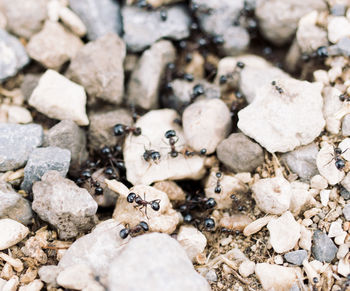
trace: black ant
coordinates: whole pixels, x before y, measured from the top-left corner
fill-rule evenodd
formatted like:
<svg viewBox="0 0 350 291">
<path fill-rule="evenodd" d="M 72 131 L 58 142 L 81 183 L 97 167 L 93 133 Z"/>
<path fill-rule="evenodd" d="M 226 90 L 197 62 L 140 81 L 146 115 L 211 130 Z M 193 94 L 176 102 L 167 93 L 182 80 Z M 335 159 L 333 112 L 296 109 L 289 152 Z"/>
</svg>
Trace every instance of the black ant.
<svg viewBox="0 0 350 291">
<path fill-rule="evenodd" d="M 95 189 L 94 194 L 97 195 L 102 195 L 104 191 L 99 182 L 95 180 L 92 178 L 91 169 L 86 169 L 81 172 L 80 176 L 76 181 L 77 185 L 80 186 L 84 184 L 84 182 L 89 181 L 90 187 L 94 187 Z M 97 165 L 94 163 L 89 163 L 89 165 L 94 167 Z"/>
<path fill-rule="evenodd" d="M 168 17 L 168 15 L 167 10 L 166 10 L 163 8 L 161 8 L 160 11 L 160 17 L 162 21 L 166 21 Z"/>
<path fill-rule="evenodd" d="M 207 149 L 204 148 L 199 151 L 191 151 L 187 149 L 185 149 L 180 153 L 185 154 L 183 155 L 187 157 L 200 156 L 205 156 L 207 152 Z"/>
<path fill-rule="evenodd" d="M 342 150 L 342 149 L 337 147 L 335 148 L 334 149 L 334 154 L 332 154 L 333 158 L 325 165 L 327 165 L 334 160 L 335 160 L 335 165 L 338 170 L 342 170 L 345 167 L 346 163 L 346 162 L 343 157 L 340 156 L 345 153 L 348 149 L 348 148 L 343 151 Z"/>
<path fill-rule="evenodd" d="M 137 195 L 136 193 L 130 192 L 127 197 L 127 202 L 129 203 L 133 203 L 134 201 L 137 205 L 133 206 L 136 208 L 139 208 L 140 212 L 144 207 L 145 209 L 145 214 L 147 218 L 147 207 L 149 204 L 154 211 L 159 211 L 160 207 L 160 199 L 156 199 L 151 201 L 146 201 L 145 198 L 145 193 L 144 195 L 144 199 L 142 199 L 140 195 Z"/>
<path fill-rule="evenodd" d="M 204 198 L 198 197 L 195 199 L 191 200 L 187 200 L 185 204 L 179 206 L 179 208 L 178 208 L 180 212 L 187 212 L 189 211 L 197 208 L 201 210 L 204 208 L 205 210 L 214 208 L 216 205 L 217 204 L 214 198 Z"/>
<path fill-rule="evenodd" d="M 237 83 L 238 81 L 239 76 L 240 72 L 244 69 L 245 65 L 243 62 L 239 61 L 237 61 L 236 65 L 233 71 L 233 72 L 225 74 L 226 75 L 221 75 L 219 78 L 219 84 L 222 85 L 226 83 L 227 83 L 228 80 L 231 79 Z M 238 87 L 238 84 L 233 85 L 236 87 Z"/>
<path fill-rule="evenodd" d="M 126 239 L 129 235 L 137 234 L 141 232 L 142 231 L 146 232 L 149 230 L 149 226 L 148 225 L 145 221 L 141 221 L 139 224 L 132 228 L 128 228 L 128 227 L 123 228 L 120 232 L 120 236 L 122 239 Z"/>
<path fill-rule="evenodd" d="M 161 157 L 160 153 L 157 151 L 150 149 L 152 150 L 149 150 L 145 149 L 145 151 L 143 155 L 144 160 L 147 162 L 153 161 L 153 162 L 157 164 L 159 161 Z"/>
<path fill-rule="evenodd" d="M 115 179 L 117 178 L 116 173 L 115 174 L 117 168 L 118 169 L 118 173 L 126 171 L 124 161 L 117 158 L 117 157 L 121 152 L 121 147 L 117 145 L 112 149 L 111 147 L 105 146 L 100 149 L 100 154 L 101 158 L 105 165 L 107 164 L 108 165 L 105 169 L 104 173 L 111 179 Z"/>
<path fill-rule="evenodd" d="M 116 124 L 113 129 L 115 137 L 116 136 L 122 136 L 126 134 L 131 133 L 135 136 L 140 136 L 142 132 L 141 128 L 139 127 L 129 126 L 122 124 Z"/>
<path fill-rule="evenodd" d="M 178 156 L 179 152 L 176 150 L 175 145 L 176 143 L 179 139 L 176 134 L 176 131 L 174 130 L 167 130 L 165 134 L 165 138 L 169 140 L 169 144 L 171 148 L 171 151 L 169 152 L 170 156 L 174 158 Z"/>
<path fill-rule="evenodd" d="M 271 84 L 271 85 L 275 87 L 276 91 L 280 94 L 284 93 L 284 90 L 280 87 L 277 85 L 276 81 L 272 81 Z"/>
<path fill-rule="evenodd" d="M 218 171 L 215 175 L 217 179 L 216 186 L 214 190 L 214 192 L 218 194 L 221 193 L 222 190 L 220 180 L 221 182 L 222 176 L 222 172 Z"/>
<path fill-rule="evenodd" d="M 339 97 L 339 100 L 342 102 L 346 101 L 349 102 L 350 101 L 350 97 L 347 93 L 343 93 L 345 94 L 341 94 Z"/>
</svg>

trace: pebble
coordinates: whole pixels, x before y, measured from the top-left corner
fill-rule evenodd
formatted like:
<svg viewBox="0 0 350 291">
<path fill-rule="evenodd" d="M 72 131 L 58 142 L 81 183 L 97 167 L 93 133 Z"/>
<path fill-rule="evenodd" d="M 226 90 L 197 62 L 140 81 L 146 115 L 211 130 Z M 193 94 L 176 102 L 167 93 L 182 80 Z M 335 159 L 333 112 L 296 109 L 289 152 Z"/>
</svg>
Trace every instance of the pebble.
<svg viewBox="0 0 350 291">
<path fill-rule="evenodd" d="M 251 172 L 253 171 L 264 162 L 264 156 L 263 151 L 259 144 L 255 143 L 243 134 L 241 133 L 232 133 L 231 135 L 222 141 L 221 141 L 216 150 L 218 159 L 227 167 L 235 172 Z"/>
<path fill-rule="evenodd" d="M 66 27 L 67 27 L 75 34 L 80 37 L 82 37 L 87 34 L 87 29 L 85 25 L 82 21 L 73 11 L 68 8 L 64 6 L 61 6 L 58 11 L 58 15 L 60 19 Z"/>
<path fill-rule="evenodd" d="M 337 270 L 338 274 L 343 275 L 341 276 L 347 277 L 350 272 L 350 267 L 349 260 L 347 259 L 341 259 L 341 261 L 340 259 L 338 263 Z"/>
<path fill-rule="evenodd" d="M 265 216 L 257 219 L 249 224 L 244 228 L 243 233 L 245 236 L 249 236 L 253 234 L 258 232 L 273 219 L 276 217 L 270 215 L 269 216 Z"/>
<path fill-rule="evenodd" d="M 205 236 L 196 228 L 192 226 L 188 226 L 184 225 L 180 227 L 177 237 L 177 240 L 180 244 L 185 250 L 189 258 L 192 262 L 194 261 L 197 255 L 203 252 L 207 244 L 207 240 Z"/>
<path fill-rule="evenodd" d="M 81 290 L 89 285 L 91 281 L 94 281 L 94 278 L 93 273 L 90 267 L 84 264 L 78 264 L 70 266 L 69 266 L 59 273 L 56 279 L 58 285 L 59 285 L 65 288 L 70 289 Z"/>
<path fill-rule="evenodd" d="M 11 279 L 7 281 L 3 287 L 2 291 L 16 291 L 19 284 L 19 280 L 18 276 L 14 275 Z"/>
<path fill-rule="evenodd" d="M 350 190 L 350 176 L 348 172 L 341 182 L 341 184 L 344 188 L 345 189 L 348 191 Z"/>
<path fill-rule="evenodd" d="M 350 204 L 347 204 L 343 209 L 343 214 L 346 220 L 349 221 L 350 221 Z"/>
<path fill-rule="evenodd" d="M 324 100 L 324 104 L 323 111 L 326 122 L 326 129 L 330 132 L 334 134 L 338 134 L 340 132 L 341 122 L 340 118 L 338 117 L 337 116 L 338 112 L 344 107 L 343 102 L 340 101 L 339 96 L 340 96 L 342 92 L 336 88 L 327 86 L 323 90 Z"/>
<path fill-rule="evenodd" d="M 33 193 L 34 199 L 32 205 L 33 210 L 38 214 L 41 219 L 48 222 L 57 228 L 61 239 L 67 239 L 76 237 L 81 232 L 89 230 L 96 224 L 95 214 L 97 210 L 97 204 L 86 190 L 78 187 L 73 181 L 61 177 L 60 173 L 56 171 L 47 171 L 42 177 L 41 181 L 33 184 Z"/>
<path fill-rule="evenodd" d="M 211 290 L 210 286 L 206 280 L 194 270 L 193 266 L 186 253 L 178 242 L 166 234 L 152 233 L 140 236 L 133 239 L 126 245 L 124 249 L 113 261 L 109 274 L 108 290 L 114 291 L 119 290 L 132 291 L 130 290 L 157 291 L 163 290 L 172 291 L 178 290 L 187 291 L 202 291 Z M 147 266 L 147 272 L 145 272 L 144 266 Z"/>
<path fill-rule="evenodd" d="M 276 219 L 271 220 L 268 224 L 267 227 L 269 231 L 270 235 L 270 242 L 274 250 L 278 253 L 283 253 L 290 250 L 294 248 L 298 241 L 300 237 L 300 225 L 295 220 L 292 214 L 288 211 L 283 214 L 283 215 Z"/>
<path fill-rule="evenodd" d="M 350 23 L 348 19 L 346 17 L 342 16 L 336 16 L 334 17 L 330 17 L 329 19 L 327 28 L 328 32 L 328 38 L 331 43 L 336 43 L 341 39 L 345 37 L 350 37 Z"/>
<path fill-rule="evenodd" d="M 73 57 L 74 57 L 80 48 L 83 47 L 83 43 L 80 38 L 73 34 L 67 30 L 60 24 L 56 22 L 47 21 L 41 31 L 33 36 L 31 38 L 27 46 L 27 51 L 30 57 L 35 60 L 42 64 L 46 67 L 52 69 L 59 69 L 64 63 L 68 61 Z"/>
<path fill-rule="evenodd" d="M 165 144 L 164 139 L 164 135 L 166 131 L 172 129 L 176 131 L 178 139 L 176 150 L 179 151 L 185 147 L 185 141 L 183 133 L 179 125 L 173 122 L 179 117 L 175 111 L 170 109 L 164 109 L 160 110 L 154 110 L 150 111 L 138 119 L 134 126 L 142 128 L 142 134 L 139 136 L 130 135 L 126 138 L 123 150 L 125 164 L 127 171 L 127 180 L 134 185 L 142 184 L 147 185 L 157 181 L 168 180 L 193 179 L 201 179 L 205 173 L 203 157 L 195 156 L 188 158 L 181 154 L 174 158 L 169 156 L 170 147 Z M 162 157 L 158 163 L 151 162 L 147 162 L 143 159 L 144 149 L 158 151 Z"/>
<path fill-rule="evenodd" d="M 0 29 L 0 56 L 1 54 L 0 63 L 0 83 L 8 78 L 16 75 L 18 71 L 22 69 L 23 67 L 29 63 L 29 58 L 27 54 L 25 49 L 19 40 L 2 29 Z"/>
<path fill-rule="evenodd" d="M 24 179 L 21 185 L 21 189 L 25 190 L 28 194 L 31 190 L 32 186 L 35 182 L 40 180 L 43 175 L 47 172 L 51 170 L 55 170 L 64 178 L 68 172 L 71 156 L 70 151 L 56 147 L 47 147 L 45 148 L 40 148 L 34 149 L 30 155 L 27 163 L 24 169 Z"/>
<path fill-rule="evenodd" d="M 22 82 L 20 86 L 20 89 L 25 100 L 27 101 L 30 97 L 33 91 L 38 84 L 38 83 L 40 79 L 41 75 L 37 74 L 28 74 L 30 73 L 23 75 L 23 79 Z"/>
<path fill-rule="evenodd" d="M 157 182 L 152 186 L 155 188 L 161 191 L 166 193 L 171 201 L 185 201 L 186 197 L 184 190 L 173 181 L 159 181 L 161 182 Z"/>
<path fill-rule="evenodd" d="M 0 250 L 4 250 L 16 244 L 21 241 L 28 235 L 29 231 L 29 229 L 22 224 L 12 219 L 6 218 L 2 219 L 0 219 Z"/>
<path fill-rule="evenodd" d="M 238 116 L 239 120 L 237 125 L 240 130 L 248 136 L 256 140 L 260 145 L 264 147 L 270 152 L 287 152 L 293 150 L 298 146 L 308 144 L 314 140 L 320 133 L 323 129 L 325 122 L 323 117 L 322 108 L 323 101 L 321 93 L 322 87 L 321 83 L 310 83 L 306 81 L 302 81 L 291 79 L 276 80 L 276 84 L 283 89 L 284 93 L 278 93 L 275 87 L 270 83 L 263 86 L 258 89 L 255 101 L 243 109 L 239 111 Z"/>
<path fill-rule="evenodd" d="M 43 130 L 41 126 L 37 124 L 33 124 L 23 125 L 3 123 L 4 124 L 0 124 L 0 172 L 8 171 L 17 169 L 23 166 L 28 159 L 29 155 L 34 149 L 42 144 L 43 138 Z"/>
<path fill-rule="evenodd" d="M 7 121 L 8 123 L 27 124 L 32 122 L 34 120 L 33 119 L 29 110 L 23 107 L 14 105 L 10 105 L 7 109 L 7 115 L 8 119 Z"/>
<path fill-rule="evenodd" d="M 342 135 L 345 136 L 350 136 L 350 114 L 348 114 L 343 118 L 342 125 Z"/>
<path fill-rule="evenodd" d="M 343 234 L 344 233 L 342 225 L 342 221 L 341 219 L 337 219 L 337 220 L 331 223 L 329 228 L 328 235 L 330 238 L 339 236 Z"/>
<path fill-rule="evenodd" d="M 256 266 L 254 262 L 249 260 L 244 260 L 240 265 L 238 270 L 241 276 L 245 278 L 248 277 L 253 274 L 255 270 L 255 266 Z"/>
<path fill-rule="evenodd" d="M 206 273 L 205 278 L 209 281 L 213 282 L 217 282 L 218 278 L 215 270 L 213 269 L 210 270 Z"/>
<path fill-rule="evenodd" d="M 349 250 L 349 244 L 347 243 L 345 244 L 340 245 L 337 253 L 337 257 L 338 259 L 342 259 L 348 254 Z"/>
<path fill-rule="evenodd" d="M 309 184 L 300 182 L 301 181 L 293 181 L 295 182 L 291 182 L 292 193 L 290 203 L 290 210 L 293 214 L 294 215 L 298 215 L 302 209 L 304 209 L 312 205 L 314 201 L 312 193 L 308 191 L 309 187 Z"/>
<path fill-rule="evenodd" d="M 320 190 L 324 189 L 328 187 L 328 183 L 326 179 L 320 175 L 316 175 L 311 178 L 310 183 L 311 188 Z"/>
<path fill-rule="evenodd" d="M 255 200 L 258 208 L 264 212 L 270 214 L 282 214 L 289 209 L 291 200 L 292 193 L 292 189 L 290 184 L 287 180 L 282 177 L 277 177 L 271 178 L 262 179 L 254 183 L 252 187 L 253 197 Z"/>
<path fill-rule="evenodd" d="M 90 124 L 85 110 L 86 100 L 86 95 L 83 87 L 69 80 L 62 75 L 52 70 L 47 70 L 41 77 L 38 85 L 32 93 L 29 100 L 29 104 L 42 113 L 51 118 L 62 120 L 66 119 L 75 121 L 79 125 L 84 126 Z"/>
<path fill-rule="evenodd" d="M 114 104 L 121 104 L 124 92 L 124 76 L 123 63 L 126 52 L 126 48 L 124 42 L 117 34 L 109 33 L 102 37 L 101 37 L 94 41 L 88 43 L 78 51 L 76 55 L 72 59 L 66 75 L 73 81 L 83 86 L 85 89 L 89 97 L 89 103 L 96 103 L 97 100 L 102 100 Z"/>
<path fill-rule="evenodd" d="M 327 190 L 325 189 L 320 191 L 320 200 L 322 205 L 326 207 L 328 204 L 331 191 L 332 190 Z"/>
<path fill-rule="evenodd" d="M 348 57 L 350 56 L 350 38 L 348 37 L 344 37 L 339 40 L 335 46 L 335 47 L 339 54 L 341 54 Z"/>
<path fill-rule="evenodd" d="M 350 198 L 350 192 L 343 187 L 341 187 L 340 192 L 341 197 L 345 199 L 343 200 L 349 200 Z"/>
<path fill-rule="evenodd" d="M 193 150 L 198 151 L 204 148 L 207 150 L 207 154 L 213 153 L 220 142 L 225 139 L 230 132 L 232 123 L 229 109 L 223 101 L 219 99 L 206 99 L 204 100 L 200 100 L 188 106 L 185 110 L 182 116 L 182 120 L 185 137 L 188 144 Z"/>
<path fill-rule="evenodd" d="M 284 257 L 287 262 L 298 266 L 302 265 L 303 261 L 307 258 L 308 254 L 306 250 L 296 250 L 298 251 L 293 251 L 285 254 Z"/>
<path fill-rule="evenodd" d="M 252 219 L 246 215 L 242 214 L 234 214 L 230 216 L 224 216 L 224 217 L 220 219 L 219 224 L 222 227 L 227 229 L 236 231 L 237 230 L 241 232 L 251 223 L 252 223 Z"/>
<path fill-rule="evenodd" d="M 86 26 L 87 30 L 87 35 L 90 40 L 95 40 L 104 35 L 112 32 L 121 35 L 122 31 L 122 21 L 120 11 L 120 6 L 118 2 L 111 0 L 69 0 L 69 4 L 71 9 L 78 15 Z"/>
<path fill-rule="evenodd" d="M 0 218 L 10 218 L 19 222 L 25 225 L 30 224 L 33 216 L 31 208 L 29 201 L 24 198 L 13 190 L 10 184 L 0 181 Z"/>
<path fill-rule="evenodd" d="M 19 290 L 20 291 L 41 291 L 44 286 L 43 282 L 41 280 L 37 279 L 28 284 L 20 287 Z"/>
<path fill-rule="evenodd" d="M 139 106 L 144 109 L 154 109 L 158 107 L 158 100 L 159 98 L 158 93 L 164 77 L 164 73 L 168 64 L 174 62 L 176 58 L 176 52 L 175 48 L 170 41 L 164 40 L 160 40 L 152 45 L 148 50 L 144 51 L 131 75 L 128 85 L 128 102 L 135 105 Z"/>
<path fill-rule="evenodd" d="M 57 287 L 57 284 L 56 279 L 58 275 L 61 270 L 60 269 L 57 265 L 44 265 L 39 268 L 38 273 L 39 276 L 41 281 L 45 282 L 48 286 L 53 287 Z"/>
<path fill-rule="evenodd" d="M 191 19 L 185 6 L 179 5 L 164 7 L 164 10 L 167 15 L 167 20 L 162 21 L 158 11 L 148 11 L 144 9 L 133 6 L 127 6 L 127 5 L 122 8 L 122 13 L 124 29 L 124 39 L 130 52 L 140 52 L 161 38 L 165 38 L 173 40 L 180 40 L 190 36 L 190 31 L 189 27 L 191 22 Z"/>
<path fill-rule="evenodd" d="M 282 160 L 285 161 L 292 172 L 297 174 L 301 179 L 309 180 L 312 177 L 318 173 L 316 163 L 316 159 L 318 152 L 318 147 L 315 142 L 305 146 L 299 147 L 292 151 L 282 155 Z"/>
<path fill-rule="evenodd" d="M 338 249 L 333 242 L 326 234 L 319 230 L 316 230 L 313 235 L 312 253 L 315 259 L 321 262 L 325 262 L 330 263 L 335 257 L 338 250 Z"/>
</svg>

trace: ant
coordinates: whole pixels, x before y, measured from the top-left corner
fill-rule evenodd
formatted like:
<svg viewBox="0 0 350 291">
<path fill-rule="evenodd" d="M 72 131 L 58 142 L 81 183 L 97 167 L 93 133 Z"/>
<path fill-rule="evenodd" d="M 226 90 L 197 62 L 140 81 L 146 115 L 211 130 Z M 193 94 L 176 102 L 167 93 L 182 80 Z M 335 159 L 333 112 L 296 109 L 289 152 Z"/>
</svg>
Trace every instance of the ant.
<svg viewBox="0 0 350 291">
<path fill-rule="evenodd" d="M 220 180 L 221 182 L 222 176 L 222 172 L 218 171 L 215 175 L 217 179 L 216 186 L 214 190 L 215 193 L 220 194 L 222 190 Z"/>
<path fill-rule="evenodd" d="M 234 87 L 238 87 L 238 84 L 237 84 L 240 72 L 244 69 L 245 65 L 243 62 L 239 61 L 238 60 L 234 69 L 233 72 L 225 74 L 226 75 L 221 75 L 219 78 L 219 84 L 222 85 L 226 83 L 227 83 L 228 80 L 231 79 L 236 83 L 234 86 Z"/>
<path fill-rule="evenodd" d="M 207 149 L 203 148 L 199 151 L 191 151 L 187 149 L 185 149 L 181 152 L 184 156 L 188 157 L 199 156 L 205 156 L 207 152 Z"/>
<path fill-rule="evenodd" d="M 113 129 L 115 137 L 116 136 L 122 136 L 126 134 L 131 133 L 135 136 L 140 136 L 142 132 L 141 128 L 139 127 L 129 126 L 122 124 L 116 124 Z"/>
<path fill-rule="evenodd" d="M 284 91 L 281 87 L 277 86 L 277 85 L 276 81 L 272 81 L 271 84 L 271 85 L 275 87 L 276 91 L 280 94 L 284 93 Z"/>
<path fill-rule="evenodd" d="M 344 159 L 341 155 L 345 153 L 348 149 L 348 148 L 343 151 L 342 150 L 342 149 L 337 147 L 335 148 L 334 149 L 334 154 L 332 154 L 333 158 L 325 165 L 327 165 L 334 160 L 335 160 L 335 165 L 338 170 L 342 170 L 345 166 L 346 165 L 346 161 Z"/>
<path fill-rule="evenodd" d="M 97 195 L 102 195 L 104 191 L 105 190 L 101 187 L 100 183 L 92 178 L 91 169 L 86 169 L 81 172 L 80 176 L 76 181 L 77 185 L 80 186 L 84 184 L 84 182 L 89 181 L 90 187 L 94 187 L 95 189 L 94 194 Z M 96 164 L 92 162 L 88 164 L 92 167 L 90 168 L 95 168 L 96 166 Z"/>
<path fill-rule="evenodd" d="M 129 235 L 136 234 L 140 233 L 142 231 L 146 232 L 149 230 L 149 226 L 148 225 L 145 221 L 141 221 L 140 223 L 133 228 L 126 227 L 121 230 L 119 234 L 122 239 L 126 239 Z"/>
<path fill-rule="evenodd" d="M 217 203 L 216 202 L 214 198 L 204 198 L 198 197 L 197 199 L 193 200 L 188 200 L 185 202 L 187 203 L 180 206 L 179 207 L 179 211 L 182 212 L 186 212 L 192 210 L 196 208 L 203 209 L 211 209 L 215 207 Z"/>
<path fill-rule="evenodd" d="M 145 209 L 145 214 L 148 219 L 147 212 L 147 207 L 149 204 L 154 211 L 159 211 L 160 207 L 160 199 L 156 199 L 151 201 L 146 201 L 145 198 L 145 193 L 144 195 L 144 199 L 140 198 L 142 197 L 133 192 L 130 192 L 127 197 L 127 202 L 129 203 L 133 203 L 134 201 L 137 205 L 133 206 L 136 208 L 139 208 L 140 212 L 144 207 Z"/>
<path fill-rule="evenodd" d="M 152 150 L 149 150 L 145 149 L 145 151 L 143 155 L 144 160 L 147 162 L 153 161 L 153 162 L 157 164 L 160 160 L 161 156 L 159 152 L 151 149 Z"/>
<path fill-rule="evenodd" d="M 343 93 L 345 94 L 341 94 L 339 97 L 339 100 L 342 102 L 346 101 L 349 102 L 350 101 L 350 97 L 347 93 Z"/>
<path fill-rule="evenodd" d="M 179 152 L 176 150 L 175 145 L 176 143 L 179 139 L 177 135 L 175 130 L 167 130 L 165 134 L 165 138 L 169 140 L 169 144 L 171 148 L 171 151 L 169 153 L 172 158 L 174 158 L 178 156 Z"/>
</svg>

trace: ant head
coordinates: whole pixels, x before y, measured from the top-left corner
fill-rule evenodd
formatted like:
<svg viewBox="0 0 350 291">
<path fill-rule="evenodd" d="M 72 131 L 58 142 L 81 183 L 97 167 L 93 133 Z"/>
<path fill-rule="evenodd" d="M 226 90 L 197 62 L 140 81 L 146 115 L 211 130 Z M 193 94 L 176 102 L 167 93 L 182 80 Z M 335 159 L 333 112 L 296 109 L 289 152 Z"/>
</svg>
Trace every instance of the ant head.
<svg viewBox="0 0 350 291">
<path fill-rule="evenodd" d="M 100 151 L 101 155 L 105 156 L 109 156 L 111 153 L 111 149 L 107 146 L 105 146 L 101 148 Z"/>
<path fill-rule="evenodd" d="M 222 177 L 222 173 L 219 171 L 220 172 L 216 172 L 216 174 L 215 174 L 218 179 Z"/>
<path fill-rule="evenodd" d="M 153 151 L 150 155 L 152 160 L 155 162 L 158 162 L 160 160 L 161 156 L 159 152 L 155 151 Z"/>
<path fill-rule="evenodd" d="M 342 170 L 345 166 L 345 161 L 343 159 L 340 158 L 336 159 L 335 164 L 335 165 L 338 170 Z"/>
<path fill-rule="evenodd" d="M 237 67 L 241 69 L 243 69 L 245 66 L 246 65 L 242 62 L 240 61 L 239 60 L 236 64 Z"/>
<path fill-rule="evenodd" d="M 342 152 L 341 148 L 336 147 L 335 149 L 334 147 L 334 153 L 338 155 L 341 155 L 342 153 Z"/>
<path fill-rule="evenodd" d="M 160 207 L 159 201 L 155 200 L 151 202 L 151 208 L 155 211 L 159 211 Z"/>
<path fill-rule="evenodd" d="M 140 136 L 142 132 L 141 128 L 140 127 L 136 127 L 133 133 L 135 136 Z"/>
<path fill-rule="evenodd" d="M 346 100 L 347 96 L 347 95 L 348 94 L 344 93 L 340 95 L 339 94 L 339 99 L 342 103 L 343 102 Z"/>
<path fill-rule="evenodd" d="M 122 124 L 117 124 L 113 127 L 114 135 L 117 136 L 122 136 L 125 132 L 125 126 Z"/>
<path fill-rule="evenodd" d="M 215 221 L 211 218 L 205 218 L 204 223 L 205 228 L 207 229 L 211 229 L 215 227 Z"/>
<path fill-rule="evenodd" d="M 271 85 L 275 86 L 276 85 L 276 81 L 272 81 L 271 84 Z"/>
<path fill-rule="evenodd" d="M 188 223 L 192 222 L 193 218 L 191 214 L 187 213 L 189 214 L 186 214 L 183 218 L 185 223 Z"/>
<path fill-rule="evenodd" d="M 127 238 L 130 232 L 130 229 L 126 228 L 125 228 L 121 230 L 120 233 L 119 232 L 121 238 L 123 239 Z"/>
<path fill-rule="evenodd" d="M 168 130 L 167 132 L 166 130 L 165 137 L 165 138 L 169 139 L 175 137 L 176 135 L 176 131 L 174 130 Z"/>
<path fill-rule="evenodd" d="M 214 208 L 216 205 L 217 204 L 214 198 L 209 198 L 205 203 L 205 207 L 208 209 Z"/>
<path fill-rule="evenodd" d="M 193 74 L 185 73 L 183 76 L 183 78 L 187 81 L 191 82 L 195 79 L 194 78 Z"/>
<path fill-rule="evenodd" d="M 207 151 L 208 150 L 204 148 L 200 150 L 200 155 L 204 156 L 205 154 L 206 156 Z"/>
<path fill-rule="evenodd" d="M 170 155 L 172 158 L 176 158 L 178 156 L 178 152 L 176 151 L 171 151 Z"/>
<path fill-rule="evenodd" d="M 203 86 L 202 84 L 198 84 L 194 86 L 193 89 L 193 96 L 196 97 L 200 96 L 200 95 L 204 94 L 205 91 Z"/>
<path fill-rule="evenodd" d="M 87 170 L 84 170 L 81 174 L 82 179 L 87 179 L 91 178 L 91 171 L 89 169 L 85 169 Z"/>
<path fill-rule="evenodd" d="M 139 224 L 139 225 L 144 231 L 148 231 L 149 230 L 149 226 L 148 225 L 145 221 L 141 221 Z"/>
<path fill-rule="evenodd" d="M 222 190 L 220 186 L 216 186 L 214 190 L 215 193 L 217 194 L 221 193 L 221 189 Z"/>
<path fill-rule="evenodd" d="M 134 202 L 137 195 L 134 193 L 132 192 L 128 194 L 127 198 L 127 202 L 129 203 L 133 203 Z"/>
<path fill-rule="evenodd" d="M 95 195 L 102 195 L 103 193 L 103 188 L 99 186 L 98 185 L 95 189 L 95 193 L 94 191 Z"/>
<path fill-rule="evenodd" d="M 108 167 L 104 170 L 104 174 L 106 174 L 108 176 L 112 176 L 114 173 L 114 171 L 112 167 Z"/>
</svg>

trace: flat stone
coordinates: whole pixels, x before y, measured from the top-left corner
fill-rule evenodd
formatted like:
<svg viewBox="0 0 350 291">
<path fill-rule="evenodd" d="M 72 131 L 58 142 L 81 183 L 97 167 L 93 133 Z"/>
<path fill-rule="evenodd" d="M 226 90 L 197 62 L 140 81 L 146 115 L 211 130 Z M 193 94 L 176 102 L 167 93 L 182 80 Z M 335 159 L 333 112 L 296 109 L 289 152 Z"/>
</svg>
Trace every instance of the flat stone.
<svg viewBox="0 0 350 291">
<path fill-rule="evenodd" d="M 347 204 L 343 209 L 343 214 L 346 220 L 349 221 L 350 221 L 350 204 Z"/>
<path fill-rule="evenodd" d="M 28 284 L 22 286 L 17 290 L 22 291 L 41 291 L 44 286 L 43 282 L 41 280 L 37 279 L 34 280 Z"/>
<path fill-rule="evenodd" d="M 330 225 L 328 233 L 329 238 L 336 237 L 340 236 L 344 234 L 344 229 L 343 231 L 342 223 L 343 223 L 341 219 L 337 219 L 337 220 L 332 222 Z"/>
<path fill-rule="evenodd" d="M 33 119 L 29 110 L 23 107 L 14 105 L 10 105 L 7 109 L 8 121 L 9 123 L 26 124 L 30 123 L 34 120 Z"/>
<path fill-rule="evenodd" d="M 313 241 L 311 250 L 313 255 L 315 259 L 321 262 L 325 262 L 330 263 L 335 257 L 338 250 L 338 249 L 333 242 L 326 234 L 319 230 L 316 230 L 313 235 Z"/>
<path fill-rule="evenodd" d="M 296 250 L 298 251 L 293 251 L 285 254 L 284 257 L 286 261 L 292 264 L 297 265 L 302 265 L 302 262 L 307 258 L 307 254 L 308 255 L 306 250 Z"/>
<path fill-rule="evenodd" d="M 190 260 L 193 261 L 195 260 L 196 256 L 203 252 L 207 244 L 207 240 L 205 236 L 196 228 L 192 226 L 185 226 L 185 225 L 180 227 L 177 237 L 177 240 L 185 250 Z"/>
<path fill-rule="evenodd" d="M 316 175 L 311 178 L 310 183 L 311 188 L 320 190 L 324 189 L 328 187 L 328 181 L 323 176 L 319 175 Z"/>
<path fill-rule="evenodd" d="M 21 241 L 28 235 L 29 231 L 29 229 L 20 223 L 14 220 L 6 218 L 2 219 L 0 219 L 0 250 L 4 250 L 16 244 Z"/>
<path fill-rule="evenodd" d="M 242 262 L 239 267 L 239 271 L 240 275 L 241 275 L 246 278 L 253 274 L 255 270 L 255 266 L 256 266 L 254 262 L 249 260 L 246 260 Z"/>
</svg>

